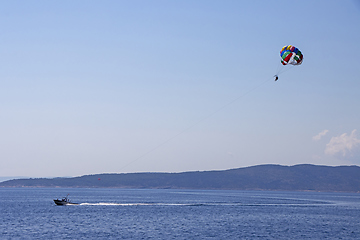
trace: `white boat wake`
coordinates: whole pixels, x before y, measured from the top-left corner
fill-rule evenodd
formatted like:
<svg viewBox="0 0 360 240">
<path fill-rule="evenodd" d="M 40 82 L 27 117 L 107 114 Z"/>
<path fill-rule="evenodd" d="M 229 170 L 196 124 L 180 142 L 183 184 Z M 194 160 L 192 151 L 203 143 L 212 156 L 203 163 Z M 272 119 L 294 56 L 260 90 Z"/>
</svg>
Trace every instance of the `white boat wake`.
<svg viewBox="0 0 360 240">
<path fill-rule="evenodd" d="M 88 206 L 195 206 L 193 207 L 200 206 L 218 206 L 222 205 L 223 206 L 242 206 L 246 207 L 246 206 L 250 207 L 257 206 L 304 206 L 325 205 L 333 204 L 335 203 L 326 202 L 322 202 L 316 203 L 318 202 L 302 203 L 250 203 L 252 204 L 246 203 L 115 203 L 103 202 L 100 202 L 96 203 L 83 203 L 77 204 L 75 205 Z"/>
<path fill-rule="evenodd" d="M 195 204 L 191 203 L 189 204 L 171 203 L 112 203 L 101 202 L 97 203 L 81 203 L 78 205 L 87 206 L 192 206 L 205 205 L 203 204 Z"/>
</svg>

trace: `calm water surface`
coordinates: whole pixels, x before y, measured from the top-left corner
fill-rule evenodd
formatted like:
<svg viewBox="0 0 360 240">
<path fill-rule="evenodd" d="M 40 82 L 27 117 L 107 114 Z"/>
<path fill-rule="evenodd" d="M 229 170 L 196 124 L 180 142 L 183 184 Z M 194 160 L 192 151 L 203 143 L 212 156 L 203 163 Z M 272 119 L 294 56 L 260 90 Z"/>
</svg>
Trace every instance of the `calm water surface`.
<svg viewBox="0 0 360 240">
<path fill-rule="evenodd" d="M 352 193 L 273 192 L 261 191 L 215 191 L 187 190 L 147 190 L 125 189 L 71 189 L 39 188 L 0 188 L 0 239 L 158 239 L 360 239 L 360 194 Z M 81 204 L 70 206 L 56 206 L 52 199 L 64 197 L 68 194 L 72 201 Z"/>
</svg>

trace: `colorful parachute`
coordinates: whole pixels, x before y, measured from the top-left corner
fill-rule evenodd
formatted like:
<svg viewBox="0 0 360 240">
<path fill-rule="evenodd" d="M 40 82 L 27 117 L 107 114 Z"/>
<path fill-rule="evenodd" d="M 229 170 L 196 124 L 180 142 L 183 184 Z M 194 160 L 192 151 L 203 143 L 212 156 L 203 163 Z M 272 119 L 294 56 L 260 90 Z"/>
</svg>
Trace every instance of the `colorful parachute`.
<svg viewBox="0 0 360 240">
<path fill-rule="evenodd" d="M 287 45 L 282 48 L 280 52 L 281 62 L 284 65 L 290 64 L 293 65 L 299 65 L 301 64 L 303 60 L 303 56 L 300 50 L 297 48 L 291 45 Z"/>
</svg>

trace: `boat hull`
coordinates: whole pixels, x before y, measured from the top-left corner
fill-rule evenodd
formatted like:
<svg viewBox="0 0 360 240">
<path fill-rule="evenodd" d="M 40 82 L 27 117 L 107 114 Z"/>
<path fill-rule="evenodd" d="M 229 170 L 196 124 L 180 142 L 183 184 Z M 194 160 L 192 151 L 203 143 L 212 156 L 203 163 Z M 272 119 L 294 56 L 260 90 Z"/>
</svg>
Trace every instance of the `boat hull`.
<svg viewBox="0 0 360 240">
<path fill-rule="evenodd" d="M 54 198 L 54 203 L 57 205 L 80 205 L 78 203 L 74 203 L 66 201 L 55 199 Z"/>
</svg>

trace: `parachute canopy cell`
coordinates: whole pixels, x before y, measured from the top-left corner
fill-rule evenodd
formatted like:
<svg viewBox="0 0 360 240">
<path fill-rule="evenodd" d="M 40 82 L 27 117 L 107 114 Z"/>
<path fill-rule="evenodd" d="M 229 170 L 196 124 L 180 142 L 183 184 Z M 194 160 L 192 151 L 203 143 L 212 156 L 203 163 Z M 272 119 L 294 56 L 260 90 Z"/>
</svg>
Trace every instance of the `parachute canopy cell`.
<svg viewBox="0 0 360 240">
<path fill-rule="evenodd" d="M 297 48 L 291 45 L 287 45 L 282 48 L 280 52 L 281 62 L 284 65 L 289 65 L 287 64 L 295 65 L 299 65 L 301 64 L 303 60 L 303 56 L 300 50 Z"/>
</svg>

